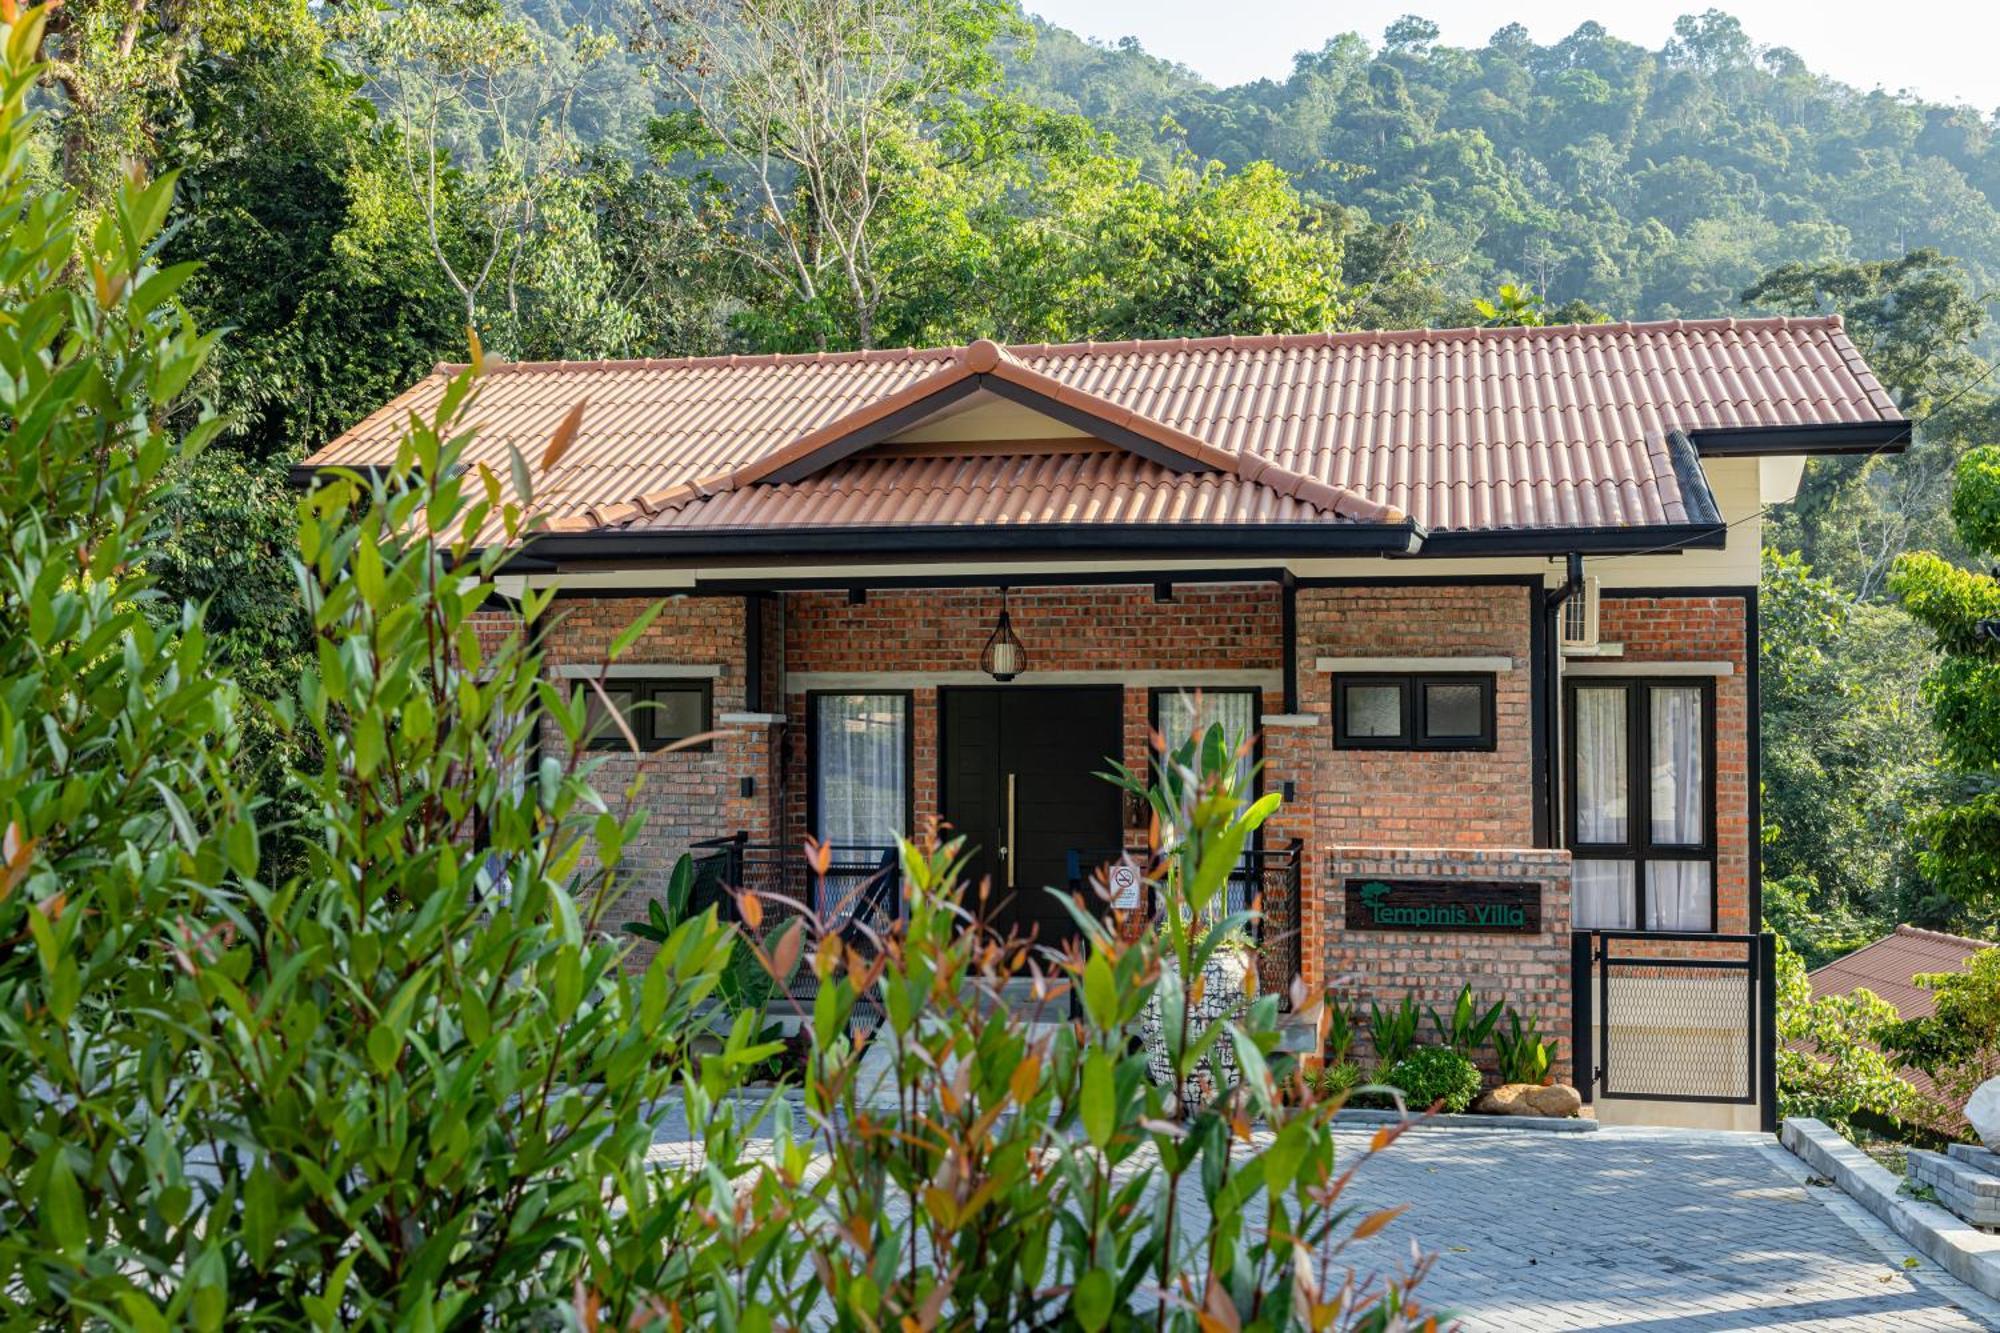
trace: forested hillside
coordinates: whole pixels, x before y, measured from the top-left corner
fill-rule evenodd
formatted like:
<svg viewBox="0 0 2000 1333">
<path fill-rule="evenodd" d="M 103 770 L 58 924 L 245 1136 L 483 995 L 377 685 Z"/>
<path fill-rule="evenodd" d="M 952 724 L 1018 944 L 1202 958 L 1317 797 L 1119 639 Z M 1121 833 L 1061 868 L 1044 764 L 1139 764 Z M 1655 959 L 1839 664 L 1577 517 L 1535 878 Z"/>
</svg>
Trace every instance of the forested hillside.
<svg viewBox="0 0 2000 1333">
<path fill-rule="evenodd" d="M 1654 51 L 1617 39 L 1592 22 L 1552 45 L 1536 45 L 1519 24 L 1504 24 L 1477 50 L 1437 45 L 1435 25 L 1409 17 L 1378 38 L 1301 32 L 1295 69 L 1288 79 L 1218 90 L 1130 44 L 1104 49 L 1041 25 L 1032 55 L 1010 67 L 1012 84 L 1041 104 L 1076 109 L 1130 143 L 1169 141 L 1233 165 L 1270 159 L 1313 195 L 1412 226 L 1411 254 L 1433 265 L 1447 291 L 1461 297 L 1520 280 L 1557 303 L 1577 298 L 1621 317 L 1707 316 L 1740 312 L 1739 293 L 1780 263 L 1892 257 L 1927 245 L 1959 259 L 1974 290 L 1989 291 L 2000 272 L 2000 149 L 1993 120 L 1977 111 L 1851 88 L 1812 72 L 1792 50 L 1758 46 L 1735 18 L 1713 10 L 1680 20 L 1674 40 Z"/>
<path fill-rule="evenodd" d="M 1220 89 L 1129 44 L 1104 49 L 1024 18 L 1014 0 L 399 0 L 365 7 L 299 0 L 73 0 L 55 13 L 37 170 L 102 210 L 128 162 L 182 172 L 165 258 L 200 266 L 184 293 L 202 325 L 227 331 L 199 386 L 227 429 L 173 492 L 166 590 L 205 601 L 225 659 L 248 681 L 291 674 L 305 643 L 293 579 L 275 555 L 291 525 L 285 467 L 477 337 L 502 358 L 576 358 L 943 343 L 983 336 L 1022 341 L 1837 310 L 1918 429 L 1907 455 L 1816 461 L 1798 502 L 1771 515 L 1764 625 L 1766 869 L 1774 918 L 1812 955 L 1900 921 L 1990 931 L 2000 877 L 2000 805 L 1973 825 L 1996 830 L 1987 881 L 1939 860 L 1939 812 L 2000 788 L 2000 765 L 1939 742 L 1921 686 L 1935 655 L 1890 591 L 1899 555 L 1925 547 L 1967 564 L 1948 503 L 1953 470 L 1969 447 L 1999 439 L 1990 294 L 2000 281 L 2000 123 L 1979 112 L 1842 87 L 1714 11 L 1686 19 L 1661 51 L 1619 42 L 1593 23 L 1546 47 L 1509 24 L 1478 49 L 1444 47 L 1421 18 L 1376 35 L 1297 33 L 1302 55 L 1287 80 Z M 253 716 L 251 753 L 278 766 L 292 741 Z"/>
</svg>

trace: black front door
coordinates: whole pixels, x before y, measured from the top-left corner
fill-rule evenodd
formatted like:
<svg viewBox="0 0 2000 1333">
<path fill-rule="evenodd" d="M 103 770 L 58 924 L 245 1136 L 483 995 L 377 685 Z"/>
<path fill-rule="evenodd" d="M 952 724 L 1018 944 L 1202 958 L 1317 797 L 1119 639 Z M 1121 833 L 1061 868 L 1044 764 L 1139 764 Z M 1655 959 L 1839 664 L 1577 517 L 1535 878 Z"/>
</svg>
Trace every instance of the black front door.
<svg viewBox="0 0 2000 1333">
<path fill-rule="evenodd" d="M 1101 856 L 1121 845 L 1121 794 L 1100 775 L 1122 751 L 1120 687 L 1015 687 L 941 689 L 942 814 L 954 834 L 966 837 L 971 854 L 969 886 L 991 882 L 991 917 L 997 928 L 1031 931 L 1042 944 L 1060 945 L 1074 934 L 1074 921 L 1046 887 L 1067 888 L 1070 850 Z"/>
</svg>

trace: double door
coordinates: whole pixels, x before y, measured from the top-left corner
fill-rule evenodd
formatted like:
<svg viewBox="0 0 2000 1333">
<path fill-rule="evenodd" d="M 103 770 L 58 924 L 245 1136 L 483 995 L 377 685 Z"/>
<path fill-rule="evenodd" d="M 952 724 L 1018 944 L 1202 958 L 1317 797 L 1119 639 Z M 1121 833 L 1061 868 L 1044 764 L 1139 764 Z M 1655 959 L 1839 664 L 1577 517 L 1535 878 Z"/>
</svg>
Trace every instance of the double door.
<svg viewBox="0 0 2000 1333">
<path fill-rule="evenodd" d="M 1040 944 L 1060 946 L 1075 934 L 1074 920 L 1047 888 L 1067 889 L 1069 852 L 1101 857 L 1120 846 L 1122 797 L 1103 775 L 1122 750 L 1122 689 L 1117 686 L 1064 687 L 1009 686 L 949 688 L 940 691 L 941 813 L 953 832 L 966 838 L 971 852 L 970 884 L 989 883 L 990 918 L 998 928 L 1031 932 Z"/>
</svg>

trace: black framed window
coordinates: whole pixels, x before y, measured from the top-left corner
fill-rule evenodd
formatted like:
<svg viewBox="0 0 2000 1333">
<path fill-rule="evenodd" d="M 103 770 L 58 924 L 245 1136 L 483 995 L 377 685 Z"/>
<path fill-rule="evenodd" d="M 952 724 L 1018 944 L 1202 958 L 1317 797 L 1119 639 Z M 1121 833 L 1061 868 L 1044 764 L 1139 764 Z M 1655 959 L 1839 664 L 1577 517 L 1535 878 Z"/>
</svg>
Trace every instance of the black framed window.
<svg viewBox="0 0 2000 1333">
<path fill-rule="evenodd" d="M 1333 676 L 1334 744 L 1343 749 L 1493 750 L 1497 743 L 1495 699 L 1497 677 L 1490 673 L 1343 673 Z"/>
<path fill-rule="evenodd" d="M 632 677 L 612 677 L 602 681 L 603 692 L 586 683 L 586 733 L 588 748 L 599 750 L 627 750 L 635 739 L 640 750 L 650 752 L 707 732 L 712 729 L 712 682 L 706 679 Z M 712 747 L 705 741 L 686 749 L 704 752 Z M 621 728 L 610 709 L 624 719 L 625 727 Z"/>
<path fill-rule="evenodd" d="M 889 847 L 914 828 L 914 764 L 913 697 L 909 692 L 850 693 L 813 691 L 806 694 L 810 820 L 813 833 L 824 842 L 839 847 Z"/>
<path fill-rule="evenodd" d="M 1714 931 L 1716 862 L 1714 684 L 1712 680 L 1590 677 L 1565 683 L 1567 842 L 1573 853 L 1573 923 L 1576 928 L 1708 932 Z"/>
</svg>

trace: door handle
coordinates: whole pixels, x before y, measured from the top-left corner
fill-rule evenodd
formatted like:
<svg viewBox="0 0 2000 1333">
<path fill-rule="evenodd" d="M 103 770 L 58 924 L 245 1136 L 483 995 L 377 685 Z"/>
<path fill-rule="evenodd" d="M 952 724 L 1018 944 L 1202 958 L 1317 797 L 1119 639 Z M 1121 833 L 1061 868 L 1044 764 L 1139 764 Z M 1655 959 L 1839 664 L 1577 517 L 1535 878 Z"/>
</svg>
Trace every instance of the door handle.
<svg viewBox="0 0 2000 1333">
<path fill-rule="evenodd" d="M 1000 859 L 1006 868 L 1006 887 L 1011 890 L 1014 885 L 1014 775 L 1009 772 L 1006 776 L 1006 837 L 1000 846 Z"/>
</svg>

